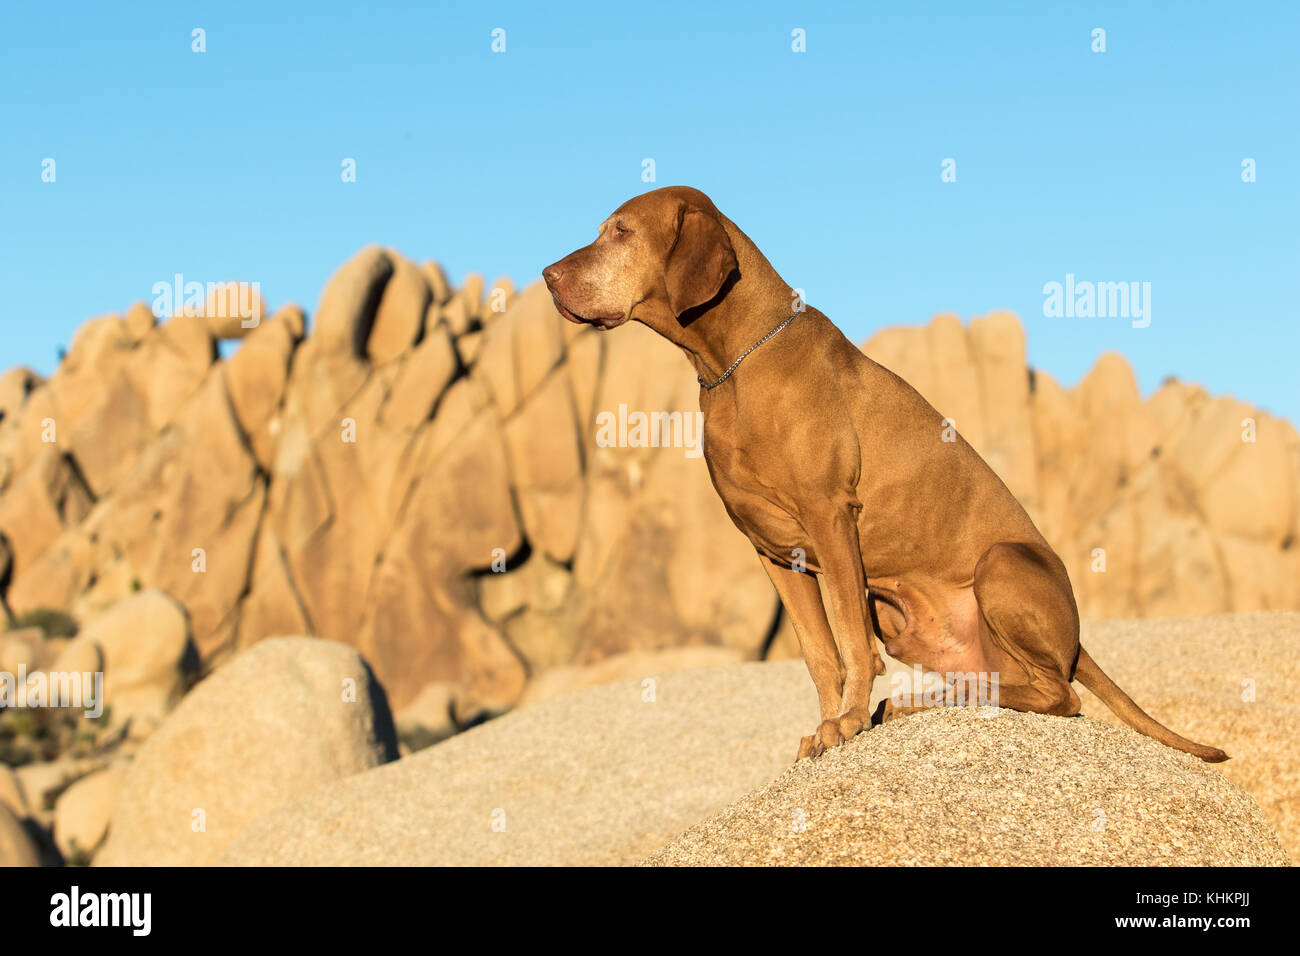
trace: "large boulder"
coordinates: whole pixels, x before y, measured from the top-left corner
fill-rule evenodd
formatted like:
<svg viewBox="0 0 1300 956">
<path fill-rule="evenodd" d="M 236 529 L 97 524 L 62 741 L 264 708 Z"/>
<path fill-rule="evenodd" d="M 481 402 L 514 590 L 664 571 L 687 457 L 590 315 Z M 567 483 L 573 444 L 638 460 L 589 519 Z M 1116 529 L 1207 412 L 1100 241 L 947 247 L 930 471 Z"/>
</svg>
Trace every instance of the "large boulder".
<svg viewBox="0 0 1300 956">
<path fill-rule="evenodd" d="M 635 677 L 524 707 L 389 765 L 315 791 L 250 824 L 229 847 L 220 862 L 236 865 L 594 865 L 633 863 L 693 822 L 775 777 L 793 758 L 800 736 L 817 725 L 816 698 L 802 663 L 747 664 Z"/>
<path fill-rule="evenodd" d="M 1289 857 L 1253 799 L 1211 767 L 1134 732 L 1090 720 L 995 710 L 955 707 L 893 720 L 814 760 L 801 761 L 775 781 L 693 827 L 646 860 L 653 865 L 829 865 L 1235 866 L 1289 865 Z"/>
<path fill-rule="evenodd" d="M 1300 738 L 1300 704 L 1291 690 L 1300 682 L 1300 612 L 1249 612 L 1141 620 L 1084 622 L 1082 641 L 1105 672 L 1152 716 L 1187 737 L 1224 749 L 1233 759 L 1214 768 L 1253 796 L 1292 857 L 1300 860 L 1300 764 L 1294 742 Z M 1084 714 L 1117 725 L 1119 721 L 1100 700 L 1076 683 Z"/>
<path fill-rule="evenodd" d="M 386 700 L 359 654 L 343 645 L 311 638 L 276 638 L 263 641 L 226 664 L 187 695 L 181 705 L 142 746 L 124 777 L 113 814 L 108 841 L 95 859 L 96 865 L 206 865 L 216 860 L 232 837 L 251 820 L 308 791 L 396 758 L 396 742 Z"/>
</svg>

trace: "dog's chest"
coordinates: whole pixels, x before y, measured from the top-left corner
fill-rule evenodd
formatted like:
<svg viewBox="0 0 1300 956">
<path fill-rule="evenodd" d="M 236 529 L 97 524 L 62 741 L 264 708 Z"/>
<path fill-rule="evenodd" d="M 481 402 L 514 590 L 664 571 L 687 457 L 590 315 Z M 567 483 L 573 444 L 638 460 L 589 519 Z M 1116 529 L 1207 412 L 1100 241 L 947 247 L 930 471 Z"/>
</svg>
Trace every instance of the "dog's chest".
<svg viewBox="0 0 1300 956">
<path fill-rule="evenodd" d="M 729 436 L 719 437 L 716 432 L 712 439 L 706 422 L 704 442 L 704 455 L 715 487 L 730 517 L 760 553 L 783 564 L 802 561 L 815 570 L 816 562 L 804 529 L 794 514 L 794 504 L 781 489 L 784 485 L 771 479 L 770 468 L 763 470 L 752 449 Z"/>
</svg>

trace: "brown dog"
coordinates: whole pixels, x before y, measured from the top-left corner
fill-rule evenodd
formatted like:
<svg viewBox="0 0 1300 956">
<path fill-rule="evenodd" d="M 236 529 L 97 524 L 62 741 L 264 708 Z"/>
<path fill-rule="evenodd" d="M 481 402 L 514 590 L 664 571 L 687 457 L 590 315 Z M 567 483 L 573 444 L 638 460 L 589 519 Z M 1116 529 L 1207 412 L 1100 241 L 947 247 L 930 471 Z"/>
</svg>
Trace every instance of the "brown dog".
<svg viewBox="0 0 1300 956">
<path fill-rule="evenodd" d="M 556 307 L 567 319 L 609 330 L 635 318 L 682 348 L 698 371 L 704 417 L 703 449 L 713 483 L 734 522 L 756 548 L 791 620 L 819 697 L 822 723 L 799 747 L 798 757 L 815 756 L 853 736 L 870 723 L 869 698 L 874 678 L 884 671 L 872 628 L 895 659 L 939 675 L 996 674 L 999 706 L 1053 715 L 1077 715 L 1080 703 L 1070 684 L 1076 678 L 1132 728 L 1209 762 L 1228 759 L 1223 751 L 1182 738 L 1151 718 L 1105 675 L 1079 643 L 1079 616 L 1065 566 L 997 475 L 963 439 L 945 431 L 940 414 L 906 382 L 862 354 L 819 310 L 803 306 L 755 245 L 697 189 L 670 186 L 634 197 L 601 224 L 597 240 L 543 270 Z M 884 719 L 917 708 L 885 703 Z M 792 567 L 799 559 L 823 580 Z"/>
</svg>

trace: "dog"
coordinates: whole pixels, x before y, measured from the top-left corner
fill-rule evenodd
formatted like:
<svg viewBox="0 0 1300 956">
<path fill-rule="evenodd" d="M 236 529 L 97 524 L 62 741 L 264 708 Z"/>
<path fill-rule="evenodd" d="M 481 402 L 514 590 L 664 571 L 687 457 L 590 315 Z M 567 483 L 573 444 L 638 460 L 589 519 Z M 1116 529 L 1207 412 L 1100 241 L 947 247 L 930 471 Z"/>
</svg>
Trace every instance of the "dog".
<svg viewBox="0 0 1300 956">
<path fill-rule="evenodd" d="M 800 742 L 796 759 L 819 756 L 872 724 L 923 708 L 886 701 L 877 715 L 868 712 L 872 683 L 884 670 L 876 638 L 893 658 L 931 674 L 996 674 L 998 706 L 1066 717 L 1080 712 L 1073 679 L 1092 691 L 1131 728 L 1210 763 L 1228 759 L 1224 751 L 1185 739 L 1146 715 L 1100 668 L 1079 642 L 1079 614 L 1066 568 L 1000 478 L 960 436 L 945 432 L 943 417 L 903 379 L 866 357 L 820 310 L 804 305 L 752 241 L 699 190 L 674 185 L 629 199 L 601 224 L 596 240 L 542 270 L 556 309 L 566 319 L 609 331 L 634 318 L 682 348 L 697 372 L 704 423 L 703 450 L 711 479 L 731 519 L 754 545 L 792 623 L 819 700 L 821 724 Z"/>
</svg>

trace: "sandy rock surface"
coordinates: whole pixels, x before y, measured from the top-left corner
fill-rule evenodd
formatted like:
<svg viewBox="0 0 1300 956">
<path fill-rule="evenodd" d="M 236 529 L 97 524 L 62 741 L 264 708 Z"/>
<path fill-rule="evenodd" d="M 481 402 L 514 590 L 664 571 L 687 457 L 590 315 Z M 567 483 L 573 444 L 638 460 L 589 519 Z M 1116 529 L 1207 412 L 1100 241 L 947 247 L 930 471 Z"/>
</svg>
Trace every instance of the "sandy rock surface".
<svg viewBox="0 0 1300 956">
<path fill-rule="evenodd" d="M 1139 735 L 1083 717 L 1063 718 L 995 709 L 991 718 L 976 708 L 949 708 L 892 721 L 815 760 L 799 762 L 775 781 L 693 827 L 645 860 L 653 865 L 916 865 L 1167 866 L 1288 865 L 1288 856 L 1251 797 L 1210 767 Z"/>
</svg>

